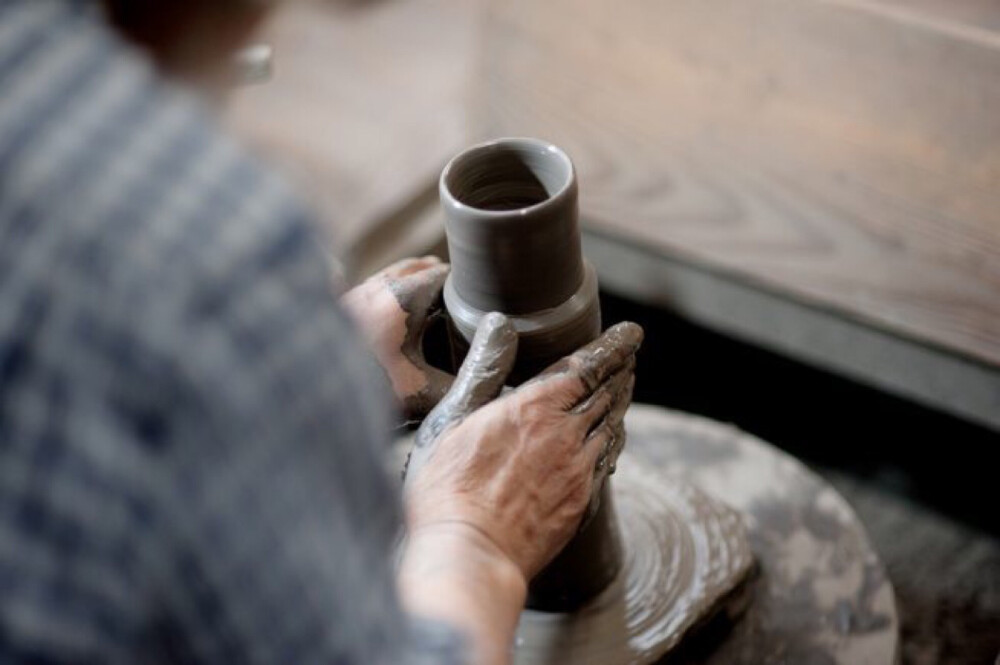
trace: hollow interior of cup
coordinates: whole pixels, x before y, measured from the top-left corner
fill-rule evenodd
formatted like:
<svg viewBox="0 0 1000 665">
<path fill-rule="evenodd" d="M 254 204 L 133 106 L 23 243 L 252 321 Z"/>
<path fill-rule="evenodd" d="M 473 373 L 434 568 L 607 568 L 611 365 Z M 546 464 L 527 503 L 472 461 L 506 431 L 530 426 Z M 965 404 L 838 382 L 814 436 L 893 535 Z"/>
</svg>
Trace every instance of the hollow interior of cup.
<svg viewBox="0 0 1000 665">
<path fill-rule="evenodd" d="M 469 207 L 490 211 L 506 211 L 527 208 L 544 202 L 562 191 L 572 179 L 572 167 L 565 155 L 553 147 L 543 143 L 512 142 L 491 144 L 474 149 L 461 156 L 454 162 L 445 179 L 445 184 L 449 192 L 456 200 Z"/>
</svg>

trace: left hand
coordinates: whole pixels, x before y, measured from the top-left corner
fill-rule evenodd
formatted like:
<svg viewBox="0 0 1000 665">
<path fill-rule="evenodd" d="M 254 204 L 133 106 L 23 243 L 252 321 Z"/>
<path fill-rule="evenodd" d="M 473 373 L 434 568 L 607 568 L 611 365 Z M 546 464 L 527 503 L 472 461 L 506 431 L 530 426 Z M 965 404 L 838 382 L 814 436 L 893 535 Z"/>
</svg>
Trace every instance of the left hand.
<svg viewBox="0 0 1000 665">
<path fill-rule="evenodd" d="M 342 296 L 341 303 L 355 320 L 387 375 L 408 419 L 421 419 L 436 405 L 448 390 L 454 380 L 453 376 L 428 364 L 422 352 L 423 335 L 449 272 L 449 266 L 433 255 L 399 261 L 371 277 Z"/>
</svg>

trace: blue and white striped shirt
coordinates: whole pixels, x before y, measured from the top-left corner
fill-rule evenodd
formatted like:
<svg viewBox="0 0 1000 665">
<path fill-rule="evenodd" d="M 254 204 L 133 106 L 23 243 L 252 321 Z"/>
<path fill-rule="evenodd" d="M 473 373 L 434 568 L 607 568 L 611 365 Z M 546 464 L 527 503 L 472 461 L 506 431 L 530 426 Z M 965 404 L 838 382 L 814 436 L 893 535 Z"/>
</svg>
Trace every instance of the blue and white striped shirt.
<svg viewBox="0 0 1000 665">
<path fill-rule="evenodd" d="M 379 458 L 388 430 L 384 395 L 331 291 L 329 273 L 309 216 L 283 184 L 224 135 L 197 101 L 163 82 L 149 64 L 110 31 L 94 3 L 80 0 L 0 0 L 0 663 L 345 663 L 456 663 L 455 636 L 408 619 L 397 603 L 390 557 L 402 516 L 397 486 L 384 472 Z"/>
</svg>

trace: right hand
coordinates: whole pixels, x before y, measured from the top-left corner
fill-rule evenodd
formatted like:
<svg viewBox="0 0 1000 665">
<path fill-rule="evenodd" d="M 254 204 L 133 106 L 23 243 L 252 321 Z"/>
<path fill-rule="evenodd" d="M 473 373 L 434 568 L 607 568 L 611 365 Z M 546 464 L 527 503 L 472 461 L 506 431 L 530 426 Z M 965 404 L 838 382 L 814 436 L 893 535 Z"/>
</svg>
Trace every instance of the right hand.
<svg viewBox="0 0 1000 665">
<path fill-rule="evenodd" d="M 516 335 L 509 321 L 500 314 L 489 314 L 482 321 L 454 385 L 421 426 L 408 468 L 406 491 L 410 535 L 438 528 L 471 530 L 476 540 L 483 541 L 512 562 L 528 581 L 557 554 L 575 532 L 587 505 L 597 496 L 625 441 L 623 419 L 631 398 L 634 381 L 635 355 L 643 336 L 641 327 L 631 323 L 617 324 L 595 340 L 520 387 L 498 398 L 516 355 Z"/>
</svg>

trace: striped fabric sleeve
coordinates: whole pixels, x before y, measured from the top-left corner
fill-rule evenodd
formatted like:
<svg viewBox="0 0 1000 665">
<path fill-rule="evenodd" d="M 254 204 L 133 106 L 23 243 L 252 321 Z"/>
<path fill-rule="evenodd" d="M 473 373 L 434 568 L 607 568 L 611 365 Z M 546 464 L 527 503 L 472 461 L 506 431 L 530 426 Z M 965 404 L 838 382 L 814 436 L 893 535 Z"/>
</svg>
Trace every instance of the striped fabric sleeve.
<svg viewBox="0 0 1000 665">
<path fill-rule="evenodd" d="M 401 609 L 395 590 L 391 554 L 401 523 L 400 492 L 382 467 L 389 404 L 349 323 L 337 305 L 312 218 L 283 183 L 222 133 L 199 103 L 162 82 L 150 66 L 106 29 L 92 0 L 0 0 L 0 578 L 0 663 L 239 663 L 450 664 L 461 659 L 461 639 L 450 628 L 413 620 Z"/>
<path fill-rule="evenodd" d="M 456 636 L 443 627 L 410 620 L 401 610 L 395 593 L 392 548 L 402 520 L 396 480 L 388 476 L 377 454 L 388 430 L 385 396 L 368 372 L 369 362 L 331 294 L 328 277 L 307 225 L 293 213 L 238 259 L 184 302 L 177 331 L 178 383 L 186 399 L 168 458 L 171 465 L 159 491 L 163 531 L 167 538 L 157 565 L 173 616 L 184 622 L 173 633 L 190 637 L 182 644 L 198 657 L 181 659 L 207 663 L 458 663 Z"/>
</svg>

